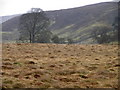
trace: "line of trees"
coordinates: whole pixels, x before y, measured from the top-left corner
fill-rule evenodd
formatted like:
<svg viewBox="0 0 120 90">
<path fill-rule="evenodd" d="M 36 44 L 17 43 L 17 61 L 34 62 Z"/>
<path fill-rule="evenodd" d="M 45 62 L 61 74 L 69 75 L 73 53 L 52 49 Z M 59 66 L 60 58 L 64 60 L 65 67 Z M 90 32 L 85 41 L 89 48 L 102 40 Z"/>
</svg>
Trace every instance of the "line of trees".
<svg viewBox="0 0 120 90">
<path fill-rule="evenodd" d="M 50 20 L 42 9 L 38 8 L 32 8 L 28 13 L 21 15 L 19 28 L 20 36 L 19 41 L 33 43 L 57 43 L 62 44 L 66 43 L 71 44 L 75 42 L 70 38 L 66 39 L 67 38 L 61 38 L 56 35 L 55 35 L 49 30 L 48 29 L 49 25 L 50 27 Z M 100 44 L 105 43 L 114 42 L 112 41 L 117 41 L 118 39 L 118 29 L 117 31 L 118 25 L 118 17 L 116 17 L 114 23 L 113 22 L 113 27 L 111 26 L 105 25 L 103 24 L 96 26 L 95 25 L 92 29 L 92 31 L 91 35 L 96 42 Z"/>
</svg>

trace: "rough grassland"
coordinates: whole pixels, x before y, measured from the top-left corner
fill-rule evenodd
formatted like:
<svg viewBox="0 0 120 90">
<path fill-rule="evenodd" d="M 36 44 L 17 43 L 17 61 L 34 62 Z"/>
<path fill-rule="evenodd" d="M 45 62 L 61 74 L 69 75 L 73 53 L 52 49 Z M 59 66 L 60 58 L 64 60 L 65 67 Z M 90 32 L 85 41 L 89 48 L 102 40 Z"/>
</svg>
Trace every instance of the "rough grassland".
<svg viewBox="0 0 120 90">
<path fill-rule="evenodd" d="M 117 88 L 118 84 L 118 67 L 120 66 L 118 63 L 118 46 L 116 45 L 76 45 L 78 44 L 70 45 L 64 44 L 59 45 L 55 44 L 3 44 L 2 59 L 3 64 L 2 65 L 2 80 L 3 85 L 1 85 L 5 88 Z"/>
</svg>

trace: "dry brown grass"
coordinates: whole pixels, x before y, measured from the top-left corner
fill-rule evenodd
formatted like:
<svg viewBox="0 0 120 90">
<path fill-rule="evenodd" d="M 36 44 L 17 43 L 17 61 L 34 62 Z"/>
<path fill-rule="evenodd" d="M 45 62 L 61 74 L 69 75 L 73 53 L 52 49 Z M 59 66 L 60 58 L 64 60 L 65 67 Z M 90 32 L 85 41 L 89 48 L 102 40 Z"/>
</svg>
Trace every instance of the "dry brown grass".
<svg viewBox="0 0 120 90">
<path fill-rule="evenodd" d="M 118 84 L 118 67 L 120 66 L 118 63 L 118 46 L 116 45 L 68 45 L 62 44 L 64 45 L 50 44 L 3 44 L 3 58 L 2 73 L 3 87 L 6 88 L 117 88 Z"/>
</svg>

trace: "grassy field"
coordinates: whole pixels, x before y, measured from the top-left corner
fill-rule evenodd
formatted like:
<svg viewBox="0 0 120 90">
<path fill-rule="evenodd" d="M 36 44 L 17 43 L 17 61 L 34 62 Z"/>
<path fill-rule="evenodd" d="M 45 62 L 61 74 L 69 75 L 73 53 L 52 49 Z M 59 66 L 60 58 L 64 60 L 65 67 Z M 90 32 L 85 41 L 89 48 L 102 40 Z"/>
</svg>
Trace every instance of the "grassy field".
<svg viewBox="0 0 120 90">
<path fill-rule="evenodd" d="M 65 44 L 31 44 L 25 43 L 27 44 L 3 44 L 2 48 L 2 63 L 3 61 L 2 68 L 2 78 L 3 88 L 117 88 L 118 86 L 118 67 L 120 66 L 118 63 L 118 46 L 116 45 L 96 45 L 98 44 L 90 45 L 83 45 L 73 44 L 69 45 Z"/>
</svg>

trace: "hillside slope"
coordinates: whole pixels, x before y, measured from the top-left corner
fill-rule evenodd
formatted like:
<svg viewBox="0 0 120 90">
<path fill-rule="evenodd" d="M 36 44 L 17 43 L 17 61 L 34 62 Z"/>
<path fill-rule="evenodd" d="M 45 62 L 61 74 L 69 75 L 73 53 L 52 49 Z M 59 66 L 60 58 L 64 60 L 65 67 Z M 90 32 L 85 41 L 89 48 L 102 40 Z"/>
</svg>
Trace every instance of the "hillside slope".
<svg viewBox="0 0 120 90">
<path fill-rule="evenodd" d="M 94 25 L 94 26 L 102 23 L 103 24 L 107 24 L 105 25 L 111 26 L 114 20 L 114 19 L 117 15 L 117 3 L 115 2 L 107 2 L 105 3 L 101 3 L 79 7 L 75 8 L 67 9 L 52 11 L 47 11 L 46 13 L 51 20 L 52 20 L 52 24 L 49 29 L 50 30 L 55 34 L 59 35 L 61 37 L 67 38 L 71 38 L 75 40 L 76 40 L 77 44 L 79 42 L 85 41 L 85 43 L 90 43 L 92 42 L 91 37 L 90 35 L 92 26 Z M 3 32 L 9 32 L 13 31 L 18 28 L 19 22 L 19 16 L 17 17 L 15 17 L 3 23 Z"/>
<path fill-rule="evenodd" d="M 17 14 L 15 15 L 4 16 L 0 16 L 0 24 L 13 18 L 20 15 L 21 14 Z"/>
</svg>

